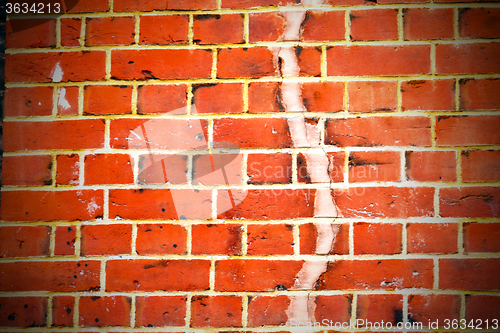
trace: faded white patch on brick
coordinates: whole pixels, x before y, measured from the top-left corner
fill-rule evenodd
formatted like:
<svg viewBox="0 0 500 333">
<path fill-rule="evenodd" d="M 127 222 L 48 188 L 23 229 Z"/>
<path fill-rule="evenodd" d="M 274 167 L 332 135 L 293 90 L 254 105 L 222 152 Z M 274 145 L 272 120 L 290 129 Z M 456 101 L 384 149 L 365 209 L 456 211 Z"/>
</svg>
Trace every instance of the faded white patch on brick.
<svg viewBox="0 0 500 333">
<path fill-rule="evenodd" d="M 53 69 L 51 73 L 51 77 L 53 82 L 61 82 L 64 74 L 59 62 L 57 62 Z"/>
<path fill-rule="evenodd" d="M 66 88 L 62 87 L 64 88 L 60 88 L 58 92 L 58 106 L 65 110 L 71 107 L 71 106 L 67 100 L 66 97 Z"/>
</svg>

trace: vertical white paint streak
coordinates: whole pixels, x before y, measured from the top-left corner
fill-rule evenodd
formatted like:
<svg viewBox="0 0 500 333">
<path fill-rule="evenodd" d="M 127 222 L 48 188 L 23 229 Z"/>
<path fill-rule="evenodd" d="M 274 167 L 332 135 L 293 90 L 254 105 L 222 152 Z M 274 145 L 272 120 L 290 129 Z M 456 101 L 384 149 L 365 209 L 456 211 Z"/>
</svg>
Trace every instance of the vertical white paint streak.
<svg viewBox="0 0 500 333">
<path fill-rule="evenodd" d="M 51 73 L 51 77 L 53 82 L 61 82 L 64 74 L 60 65 L 60 62 L 57 62 L 53 69 Z"/>
<path fill-rule="evenodd" d="M 58 90 L 58 106 L 59 106 L 64 110 L 65 110 L 71 107 L 71 106 L 67 100 L 66 97 L 66 88 L 63 87 Z"/>
<path fill-rule="evenodd" d="M 287 118 L 294 147 L 318 148 L 305 152 L 308 173 L 313 183 L 330 183 L 329 170 L 329 159 L 327 155 L 320 147 L 320 135 L 317 123 L 307 122 L 303 116 L 296 116 Z M 274 54 L 276 64 L 283 78 L 281 86 L 282 101 L 285 112 L 307 112 L 302 100 L 302 88 L 300 83 L 289 79 L 300 75 L 300 69 L 294 47 L 271 48 Z M 287 310 L 288 322 L 315 323 L 315 298 L 307 295 L 290 297 L 290 304 Z M 328 259 L 324 258 L 320 260 L 305 261 L 295 280 L 293 290 L 309 290 L 313 289 L 319 277 L 327 269 Z M 340 213 L 331 194 L 330 187 L 316 190 L 314 209 L 314 217 L 338 217 Z M 315 254 L 328 254 L 331 250 L 335 238 L 339 230 L 339 226 L 334 226 L 330 223 L 315 223 L 318 234 L 316 241 Z M 283 11 L 282 15 L 285 19 L 286 25 L 282 40 L 289 41 L 299 41 L 301 36 L 301 28 L 306 15 L 306 11 Z M 303 0 L 301 4 L 307 6 L 321 4 L 323 0 Z"/>
</svg>

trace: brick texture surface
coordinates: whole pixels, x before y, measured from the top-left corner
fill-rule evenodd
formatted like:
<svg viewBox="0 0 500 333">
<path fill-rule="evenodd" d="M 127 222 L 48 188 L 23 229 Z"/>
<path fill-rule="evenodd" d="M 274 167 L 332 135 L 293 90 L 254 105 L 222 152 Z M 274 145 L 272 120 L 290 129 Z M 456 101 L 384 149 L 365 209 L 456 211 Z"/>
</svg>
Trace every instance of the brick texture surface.
<svg viewBox="0 0 500 333">
<path fill-rule="evenodd" d="M 58 13 L 23 13 L 23 5 L 7 5 L 4 76 L 0 208 L 0 332 L 246 332 L 455 332 L 498 331 L 500 295 L 500 1 L 490 0 L 66 0 Z"/>
</svg>

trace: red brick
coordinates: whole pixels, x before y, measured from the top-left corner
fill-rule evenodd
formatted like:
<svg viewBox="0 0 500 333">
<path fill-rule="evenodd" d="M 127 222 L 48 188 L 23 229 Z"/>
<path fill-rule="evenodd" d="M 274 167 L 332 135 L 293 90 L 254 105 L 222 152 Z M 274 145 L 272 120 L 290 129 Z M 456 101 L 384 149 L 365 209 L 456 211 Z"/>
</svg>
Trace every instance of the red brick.
<svg viewBox="0 0 500 333">
<path fill-rule="evenodd" d="M 457 253 L 458 249 L 457 243 L 458 227 L 457 223 L 411 223 L 407 225 L 407 247 L 408 253 Z"/>
<path fill-rule="evenodd" d="M 349 105 L 349 112 L 382 112 L 395 111 L 397 107 L 397 83 L 394 81 L 352 81 L 347 83 L 348 87 Z"/>
<path fill-rule="evenodd" d="M 52 185 L 52 159 L 50 155 L 28 155 L 26 156 L 7 156 L 3 157 L 2 170 L 2 185 L 30 185 L 34 186 L 43 185 Z"/>
<path fill-rule="evenodd" d="M 155 79 L 181 79 L 210 78 L 212 65 L 212 51 L 199 49 L 195 50 L 179 49 L 151 49 L 149 50 L 113 50 L 111 56 L 111 76 L 116 79 L 142 80 Z M 196 64 L 196 66 L 188 66 L 185 64 Z"/>
<path fill-rule="evenodd" d="M 5 327 L 40 327 L 46 325 L 47 308 L 48 298 L 46 297 L 0 297 L 0 308 L 2 309 L 0 312 L 0 326 Z"/>
<path fill-rule="evenodd" d="M 61 20 L 61 26 L 60 30 L 61 38 L 61 46 L 68 47 L 81 46 L 80 41 L 82 21 L 80 18 L 66 18 Z"/>
<path fill-rule="evenodd" d="M 424 327 L 428 327 L 429 321 L 434 322 L 439 321 L 439 327 L 441 327 L 445 324 L 445 320 L 458 320 L 460 317 L 460 297 L 457 295 L 440 295 L 432 294 L 430 295 L 410 295 L 408 299 L 408 314 L 413 322 L 422 323 Z"/>
<path fill-rule="evenodd" d="M 240 148 L 265 148 L 269 149 L 288 148 L 292 146 L 292 142 L 288 127 L 287 120 L 282 118 L 223 118 L 214 120 L 214 147 L 221 148 L 227 146 L 227 142 L 235 144 Z"/>
<path fill-rule="evenodd" d="M 1 210 L 2 220 L 9 221 L 38 221 L 43 220 L 47 221 L 62 220 L 72 221 L 73 220 L 91 220 L 103 215 L 103 190 L 80 190 L 78 191 L 11 191 L 2 193 Z"/>
<path fill-rule="evenodd" d="M 468 324 L 476 329 L 482 328 L 485 329 L 489 329 L 497 326 L 498 314 L 500 310 L 500 297 L 487 295 L 465 295 L 466 303 L 465 318 Z"/>
<path fill-rule="evenodd" d="M 470 44 L 436 44 L 436 74 L 452 74 L 485 73 L 496 73 L 500 71 L 500 43 L 474 43 Z"/>
<path fill-rule="evenodd" d="M 500 259 L 439 259 L 439 288 L 442 289 L 469 290 L 500 290 Z"/>
<path fill-rule="evenodd" d="M 77 185 L 79 182 L 79 157 L 76 153 L 71 155 L 58 155 L 56 160 L 57 166 L 56 184 L 60 185 Z"/>
<path fill-rule="evenodd" d="M 344 152 L 329 152 L 325 154 L 329 161 L 328 170 L 328 174 L 331 182 L 342 182 L 344 178 Z M 308 171 L 306 154 L 299 153 L 297 156 L 297 178 L 300 183 L 312 183 L 311 176 Z M 320 155 L 324 156 L 323 151 L 318 153 L 310 153 L 314 156 Z"/>
<path fill-rule="evenodd" d="M 202 114 L 209 113 L 239 113 L 243 112 L 243 85 L 240 83 L 219 83 L 217 84 L 197 84 L 193 85 L 193 103 L 196 109 L 191 113 L 198 113 Z"/>
<path fill-rule="evenodd" d="M 114 3 L 114 11 L 142 11 L 165 10 L 198 10 L 196 9 L 204 10 L 217 9 L 217 0 L 153 0 L 145 2 L 138 2 L 134 0 L 116 0 Z"/>
<path fill-rule="evenodd" d="M 79 87 L 73 86 L 69 87 L 58 87 L 57 106 L 57 115 L 77 115 L 79 111 Z"/>
<path fill-rule="evenodd" d="M 500 121 L 500 116 L 490 115 L 492 116 L 442 116 L 437 118 L 436 129 L 436 142 L 438 146 L 457 146 L 480 145 L 491 145 L 500 144 L 500 133 L 498 130 L 498 125 Z"/>
<path fill-rule="evenodd" d="M 478 150 L 462 151 L 462 178 L 464 182 L 475 182 L 496 181 L 500 181 L 500 151 L 494 150 L 480 151 Z"/>
<path fill-rule="evenodd" d="M 455 80 L 450 79 L 448 80 L 421 80 L 405 81 L 401 83 L 402 106 L 403 111 L 410 110 L 437 111 L 446 110 L 455 111 Z"/>
<path fill-rule="evenodd" d="M 128 154 L 93 154 L 85 156 L 85 185 L 106 184 L 129 184 L 134 182 L 131 159 Z"/>
<path fill-rule="evenodd" d="M 237 78 L 241 77 L 258 78 L 268 76 L 277 76 L 277 69 L 274 63 L 274 56 L 272 51 L 266 47 L 253 47 L 251 48 L 226 48 L 218 50 L 217 69 L 217 78 Z"/>
<path fill-rule="evenodd" d="M 231 191 L 233 196 L 239 204 L 232 207 L 227 207 L 229 193 L 225 190 L 218 191 L 218 219 L 255 219 L 259 220 L 278 219 L 286 219 L 304 217 L 312 217 L 314 209 L 314 194 L 313 190 L 301 189 L 275 189 L 263 190 L 254 189 L 246 191 L 236 190 Z"/>
<path fill-rule="evenodd" d="M 345 15 L 345 11 L 308 11 L 302 24 L 301 40 L 306 41 L 322 41 L 345 40 L 345 24 L 344 19 Z"/>
<path fill-rule="evenodd" d="M 188 15 L 157 15 L 153 16 L 149 15 L 144 15 L 140 17 L 140 43 L 150 45 L 182 44 L 188 43 Z"/>
<path fill-rule="evenodd" d="M 267 326 L 283 326 L 287 324 L 288 320 L 287 310 L 288 310 L 290 303 L 290 297 L 283 295 L 278 296 L 261 296 L 249 297 L 248 310 L 248 324 L 250 327 Z"/>
<path fill-rule="evenodd" d="M 453 8 L 409 8 L 403 10 L 404 40 L 417 40 L 440 39 L 450 39 L 454 37 L 453 23 L 454 17 Z"/>
<path fill-rule="evenodd" d="M 249 13 L 249 41 L 252 43 L 256 42 L 271 41 L 275 41 L 282 40 L 283 34 L 285 30 L 286 25 L 286 21 L 280 12 L 262 12 L 258 13 Z"/>
<path fill-rule="evenodd" d="M 324 324 L 326 321 L 330 326 L 334 326 L 337 323 L 348 323 L 350 319 L 351 315 L 351 311 L 352 295 L 333 295 L 329 296 L 323 295 L 319 295 L 315 297 L 315 317 L 317 321 Z"/>
<path fill-rule="evenodd" d="M 0 227 L 0 258 L 19 257 L 42 256 L 47 256 L 51 253 L 49 249 L 50 243 L 50 236 L 51 228 L 47 226 L 20 227 L 8 226 Z"/>
<path fill-rule="evenodd" d="M 255 224 L 251 225 L 248 225 L 247 238 L 247 253 L 250 255 L 265 255 L 294 254 L 293 244 L 294 246 L 293 231 L 293 225 L 287 224 L 281 224 L 277 225 L 269 224 Z"/>
<path fill-rule="evenodd" d="M 6 48 L 31 48 L 54 47 L 56 43 L 56 19 L 46 19 L 7 19 L 5 40 L 6 44 Z"/>
<path fill-rule="evenodd" d="M 281 102 L 281 88 L 280 83 L 276 82 L 250 82 L 248 90 L 248 113 L 267 113 L 284 111 L 284 107 Z"/>
<path fill-rule="evenodd" d="M 110 130 L 110 142 L 111 148 L 118 149 L 180 149 L 208 149 L 206 138 L 207 128 L 208 123 L 204 120 L 192 119 L 194 120 L 174 119 L 115 119 L 111 121 Z"/>
<path fill-rule="evenodd" d="M 292 158 L 290 154 L 284 153 L 277 153 L 273 154 L 249 154 L 247 161 L 247 174 L 249 178 L 248 183 L 251 184 L 263 184 L 286 183 L 291 183 L 292 179 Z"/>
<path fill-rule="evenodd" d="M 357 308 L 356 310 L 357 320 L 363 320 L 365 324 L 359 325 L 366 327 L 371 328 L 370 323 L 391 323 L 394 325 L 403 321 L 402 315 L 403 307 L 403 299 L 402 295 L 383 295 L 374 294 L 370 295 L 358 295 L 357 302 Z"/>
<path fill-rule="evenodd" d="M 318 227 L 313 223 L 306 223 L 299 226 L 300 240 L 300 254 L 315 254 L 316 250 L 317 243 L 318 237 Z M 328 254 L 340 254 L 340 255 L 349 253 L 349 224 L 336 224 L 339 230 L 334 239 L 332 247 Z"/>
<path fill-rule="evenodd" d="M 393 4 L 404 3 L 425 3 L 428 1 L 426 0 L 378 0 L 378 2 L 376 3 L 383 4 L 390 4 L 395 3 Z"/>
<path fill-rule="evenodd" d="M 170 84 L 168 85 L 147 85 L 139 86 L 138 89 L 137 112 L 140 114 L 161 113 L 178 114 L 186 114 L 187 98 L 187 84 Z"/>
<path fill-rule="evenodd" d="M 129 45 L 134 43 L 135 29 L 135 17 L 100 17 L 98 18 L 87 18 L 86 25 L 85 45 L 88 46 L 111 45 Z"/>
<path fill-rule="evenodd" d="M 235 224 L 200 224 L 192 226 L 192 245 L 191 254 L 217 254 L 236 255 L 241 254 L 242 236 L 242 226 Z"/>
<path fill-rule="evenodd" d="M 163 155 L 149 154 L 147 155 L 141 155 L 139 158 L 138 180 L 140 183 L 151 184 L 164 184 L 168 183 L 175 184 L 187 184 L 187 155 Z"/>
<path fill-rule="evenodd" d="M 405 153 L 406 163 L 406 173 L 409 180 L 422 181 L 456 181 L 456 153 L 453 151 L 408 151 Z"/>
<path fill-rule="evenodd" d="M 400 153 L 393 151 L 369 151 L 365 152 L 359 151 L 350 152 L 349 161 L 349 182 L 356 182 L 387 181 L 401 181 L 401 164 Z"/>
<path fill-rule="evenodd" d="M 354 233 L 354 255 L 367 254 L 394 254 L 401 253 L 402 245 L 402 241 L 401 236 L 402 232 L 402 228 L 401 224 L 385 223 L 382 224 L 378 223 L 355 223 L 353 231 Z"/>
<path fill-rule="evenodd" d="M 113 224 L 109 225 L 83 225 L 81 231 L 82 235 L 81 244 L 81 256 L 96 255 L 108 255 L 129 254 L 131 253 L 132 231 L 132 226 L 128 224 Z"/>
<path fill-rule="evenodd" d="M 59 326 L 72 327 L 73 325 L 74 310 L 75 302 L 75 298 L 72 296 L 55 296 L 52 300 L 52 324 L 55 326 Z"/>
<path fill-rule="evenodd" d="M 278 6 L 283 6 L 292 4 L 296 4 L 296 1 L 292 0 L 222 0 L 222 8 L 231 8 L 235 9 L 244 8 L 255 8 L 259 7 Z"/>
<path fill-rule="evenodd" d="M 32 262 L 24 261 L 22 262 L 5 262 L 0 264 L 0 289 L 3 291 L 76 291 L 99 290 L 100 282 L 100 261 L 60 261 L 50 262 L 44 261 Z"/>
<path fill-rule="evenodd" d="M 52 115 L 53 99 L 53 88 L 40 86 L 41 87 L 14 87 L 6 89 L 4 105 L 5 109 L 4 116 L 9 117 L 36 116 L 48 116 Z"/>
<path fill-rule="evenodd" d="M 434 212 L 433 201 L 434 189 L 429 187 L 417 187 L 413 188 L 407 187 L 357 187 L 348 189 L 339 189 L 334 191 L 335 201 L 341 212 L 344 217 L 374 217 L 401 218 L 423 216 L 433 216 Z"/>
<path fill-rule="evenodd" d="M 397 46 L 375 45 L 356 45 L 352 46 L 335 46 L 327 50 L 327 71 L 329 76 L 371 76 L 375 75 L 390 76 L 395 76 L 423 74 L 430 73 L 430 46 L 426 45 L 411 45 Z"/>
<path fill-rule="evenodd" d="M 342 147 L 351 146 L 362 146 L 366 147 L 375 146 L 430 146 L 431 142 L 430 123 L 430 119 L 426 117 L 410 117 L 384 117 L 362 118 L 340 119 L 328 119 L 326 126 L 326 134 L 325 143 Z"/>
<path fill-rule="evenodd" d="M 350 12 L 351 38 L 353 40 L 393 40 L 398 38 L 398 23 L 397 21 L 398 9 L 370 9 L 368 10 L 355 10 Z M 376 26 L 376 29 L 372 28 Z"/>
<path fill-rule="evenodd" d="M 344 110 L 343 101 L 344 86 L 342 82 L 306 82 L 302 84 L 302 101 L 308 112 L 335 112 Z"/>
<path fill-rule="evenodd" d="M 45 122 L 8 122 L 4 123 L 4 151 L 35 150 L 66 149 L 84 149 L 101 148 L 104 144 L 104 121 L 100 119 L 88 119 L 84 120 L 55 121 Z"/>
<path fill-rule="evenodd" d="M 96 296 L 84 296 L 80 298 L 79 307 L 79 325 L 88 327 L 115 326 L 126 326 L 130 325 L 131 298 L 123 296 L 106 296 L 102 297 Z"/>
<path fill-rule="evenodd" d="M 307 47 L 295 46 L 295 53 L 297 57 L 298 66 L 300 70 L 299 72 L 299 76 L 314 76 L 319 77 L 321 73 L 321 54 L 322 52 L 320 47 Z"/>
<path fill-rule="evenodd" d="M 113 260 L 107 261 L 106 268 L 106 275 L 107 279 L 106 290 L 111 291 L 154 291 L 158 290 L 171 291 L 182 291 L 205 290 L 209 288 L 209 277 L 210 261 L 194 259 L 186 260 L 163 260 L 145 259 L 143 260 Z"/>
<path fill-rule="evenodd" d="M 500 187 L 461 187 L 457 188 L 444 188 L 440 189 L 440 215 L 443 217 L 496 217 L 500 216 L 496 203 L 500 200 Z"/>
<path fill-rule="evenodd" d="M 76 227 L 68 226 L 56 226 L 55 236 L 54 255 L 58 256 L 59 255 L 75 255 L 76 229 Z"/>
<path fill-rule="evenodd" d="M 242 325 L 242 298 L 239 296 L 196 296 L 192 298 L 191 305 L 191 327 L 238 327 Z"/>
<path fill-rule="evenodd" d="M 208 219 L 211 215 L 211 190 L 170 189 L 111 189 L 109 195 L 109 212 L 110 218 L 120 217 L 126 219 Z"/>
<path fill-rule="evenodd" d="M 132 86 L 110 86 L 96 85 L 94 86 L 86 86 L 84 92 L 84 114 L 88 115 L 115 114 L 121 114 L 132 113 L 131 107 L 132 93 Z"/>
<path fill-rule="evenodd" d="M 475 79 L 471 80 L 463 79 L 460 82 L 460 110 L 495 110 L 500 108 L 500 80 L 496 79 Z"/>
<path fill-rule="evenodd" d="M 172 326 L 185 326 L 186 306 L 186 296 L 147 296 L 149 297 L 140 296 L 136 298 L 136 326 L 139 327 Z"/>
<path fill-rule="evenodd" d="M 79 51 L 75 52 L 57 52 L 35 53 L 28 53 L 6 54 L 5 78 L 6 82 L 51 82 L 58 77 L 53 74 L 58 65 L 62 71 L 61 82 L 72 81 L 88 81 L 101 80 L 105 79 L 105 51 Z"/>
<path fill-rule="evenodd" d="M 109 1 L 105 0 L 84 0 L 86 1 L 73 2 L 74 6 L 75 7 L 69 8 L 68 7 L 68 12 L 70 13 L 74 13 L 97 12 L 104 12 L 109 10 Z"/>
<path fill-rule="evenodd" d="M 464 224 L 464 248 L 466 253 L 485 252 L 500 252 L 500 242 L 498 242 L 500 235 L 500 223 L 482 223 L 472 222 Z"/>
<path fill-rule="evenodd" d="M 140 224 L 137 228 L 136 250 L 138 254 L 143 255 L 168 254 L 186 254 L 186 244 L 187 234 L 185 228 L 179 225 L 167 224 Z"/>
<path fill-rule="evenodd" d="M 217 15 L 211 14 L 213 15 L 194 15 L 193 30 L 193 41 L 197 44 L 214 44 L 237 43 L 243 43 L 244 41 L 243 37 L 244 33 L 243 28 L 244 24 L 243 22 L 244 18 L 243 14 L 229 14 Z"/>
<path fill-rule="evenodd" d="M 493 38 L 500 37 L 500 8 L 459 8 L 459 34 L 461 38 Z"/>
<path fill-rule="evenodd" d="M 433 259 L 386 259 L 384 260 L 341 260 L 329 262 L 327 271 L 321 276 L 317 290 L 361 289 L 390 289 L 413 288 L 432 288 L 433 282 Z"/>
<path fill-rule="evenodd" d="M 215 291 L 267 291 L 284 288 L 289 289 L 295 284 L 295 278 L 303 265 L 303 261 L 277 260 L 260 260 L 242 259 L 240 260 L 220 260 L 215 262 Z"/>
<path fill-rule="evenodd" d="M 214 154 L 193 155 L 192 176 L 192 184 L 217 185 L 230 185 L 234 184 L 237 185 L 242 184 L 242 168 L 243 158 L 242 154 L 225 154 L 216 153 Z"/>
</svg>

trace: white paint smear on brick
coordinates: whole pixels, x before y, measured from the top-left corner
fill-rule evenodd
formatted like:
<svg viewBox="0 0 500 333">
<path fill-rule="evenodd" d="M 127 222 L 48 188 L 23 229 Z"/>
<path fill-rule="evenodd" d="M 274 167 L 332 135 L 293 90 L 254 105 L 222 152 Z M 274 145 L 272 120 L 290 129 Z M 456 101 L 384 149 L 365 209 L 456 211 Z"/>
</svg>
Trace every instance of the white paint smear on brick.
<svg viewBox="0 0 500 333">
<path fill-rule="evenodd" d="M 67 100 L 66 97 L 66 88 L 62 87 L 64 88 L 60 88 L 58 92 L 58 106 L 65 110 L 71 107 L 71 106 Z"/>
<path fill-rule="evenodd" d="M 61 82 L 64 74 L 59 62 L 57 62 L 53 69 L 51 73 L 51 77 L 53 82 Z"/>
</svg>

